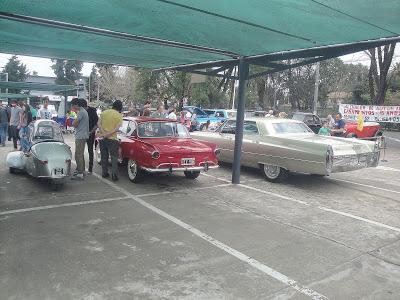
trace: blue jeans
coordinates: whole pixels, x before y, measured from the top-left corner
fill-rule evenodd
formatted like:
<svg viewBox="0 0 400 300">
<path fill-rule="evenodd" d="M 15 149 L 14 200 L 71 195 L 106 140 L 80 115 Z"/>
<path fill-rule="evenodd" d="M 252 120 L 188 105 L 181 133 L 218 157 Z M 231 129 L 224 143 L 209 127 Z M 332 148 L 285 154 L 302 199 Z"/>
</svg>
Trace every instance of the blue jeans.
<svg viewBox="0 0 400 300">
<path fill-rule="evenodd" d="M 4 145 L 6 140 L 7 134 L 8 123 L 0 123 L 0 144 Z"/>
<path fill-rule="evenodd" d="M 21 127 L 19 133 L 21 146 L 21 150 L 24 152 L 28 152 L 29 148 L 30 148 L 30 144 L 28 140 L 28 128 L 27 126 L 25 127 Z"/>
</svg>

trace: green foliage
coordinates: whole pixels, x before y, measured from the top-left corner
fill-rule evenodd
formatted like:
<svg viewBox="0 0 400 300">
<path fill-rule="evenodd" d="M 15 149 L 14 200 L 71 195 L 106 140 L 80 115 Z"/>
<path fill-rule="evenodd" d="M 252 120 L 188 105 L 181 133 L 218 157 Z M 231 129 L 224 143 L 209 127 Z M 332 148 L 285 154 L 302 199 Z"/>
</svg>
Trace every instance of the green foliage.
<svg viewBox="0 0 400 300">
<path fill-rule="evenodd" d="M 23 62 L 22 64 L 16 55 L 12 55 L 14 56 L 11 56 L 7 63 L 3 68 L 2 72 L 7 73 L 8 73 L 8 81 L 20 82 L 25 80 L 26 79 L 28 75 L 28 71 L 25 64 L 24 66 Z M 20 93 L 20 90 L 16 90 L 10 89 L 7 91 L 10 93 Z"/>
<path fill-rule="evenodd" d="M 83 65 L 83 63 L 79 61 L 75 60 L 52 59 L 53 64 L 51 67 L 53 70 L 56 77 L 55 83 L 58 84 L 75 85 L 75 81 L 79 79 L 82 75 L 81 73 Z"/>
<path fill-rule="evenodd" d="M 98 78 L 97 69 L 95 65 L 93 65 L 89 78 L 87 78 L 85 83 L 88 88 L 88 92 L 89 92 L 91 102 L 95 100 L 97 100 L 98 84 Z"/>
<path fill-rule="evenodd" d="M 137 101 L 142 104 L 147 100 L 150 100 L 159 98 L 161 94 L 162 81 L 161 80 L 161 72 L 153 72 L 147 69 L 137 69 L 137 73 L 136 92 L 135 91 Z"/>
</svg>

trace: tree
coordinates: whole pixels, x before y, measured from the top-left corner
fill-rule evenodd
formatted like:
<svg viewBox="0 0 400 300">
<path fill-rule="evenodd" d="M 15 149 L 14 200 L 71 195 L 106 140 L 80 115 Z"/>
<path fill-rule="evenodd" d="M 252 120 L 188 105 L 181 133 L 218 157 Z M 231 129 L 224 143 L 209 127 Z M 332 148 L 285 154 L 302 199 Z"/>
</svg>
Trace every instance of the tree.
<svg viewBox="0 0 400 300">
<path fill-rule="evenodd" d="M 377 105 L 381 105 L 384 103 L 386 94 L 388 87 L 388 75 L 389 71 L 392 61 L 396 44 L 397 43 L 393 43 L 386 46 L 369 49 L 366 53 L 369 55 L 371 63 L 370 62 L 369 77 L 369 90 L 371 99 L 373 104 Z"/>
<path fill-rule="evenodd" d="M 14 56 L 11 56 L 7 63 L 3 68 L 3 72 L 8 74 L 8 81 L 19 82 L 23 81 L 27 78 L 28 74 L 28 71 L 25 64 L 24 66 L 23 62 L 22 64 L 16 55 L 12 55 Z M 20 93 L 20 90 L 18 90 L 8 89 L 9 93 Z"/>
<path fill-rule="evenodd" d="M 75 81 L 81 78 L 82 74 L 81 73 L 83 65 L 83 63 L 77 60 L 52 59 L 53 64 L 51 67 L 55 73 L 56 77 L 55 83 L 58 84 L 75 85 Z"/>
<path fill-rule="evenodd" d="M 109 102 L 116 99 L 120 100 L 126 104 L 132 104 L 134 99 L 135 89 L 136 73 L 133 68 L 121 67 L 106 65 L 108 66 L 101 66 L 99 70 L 99 75 L 97 79 L 97 83 L 99 88 L 99 92 L 103 101 L 107 101 Z"/>
</svg>

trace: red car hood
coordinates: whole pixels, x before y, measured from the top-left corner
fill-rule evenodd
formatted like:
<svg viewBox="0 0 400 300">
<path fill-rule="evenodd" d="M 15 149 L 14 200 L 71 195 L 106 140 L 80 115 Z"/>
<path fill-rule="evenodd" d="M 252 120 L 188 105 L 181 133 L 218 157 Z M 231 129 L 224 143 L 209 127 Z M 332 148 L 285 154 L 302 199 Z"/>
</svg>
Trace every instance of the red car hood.
<svg viewBox="0 0 400 300">
<path fill-rule="evenodd" d="M 162 154 L 165 153 L 206 153 L 214 151 L 211 147 L 205 144 L 200 141 L 192 139 L 162 138 L 162 139 L 159 138 L 155 139 L 146 139 L 144 142 L 153 146 Z"/>
</svg>

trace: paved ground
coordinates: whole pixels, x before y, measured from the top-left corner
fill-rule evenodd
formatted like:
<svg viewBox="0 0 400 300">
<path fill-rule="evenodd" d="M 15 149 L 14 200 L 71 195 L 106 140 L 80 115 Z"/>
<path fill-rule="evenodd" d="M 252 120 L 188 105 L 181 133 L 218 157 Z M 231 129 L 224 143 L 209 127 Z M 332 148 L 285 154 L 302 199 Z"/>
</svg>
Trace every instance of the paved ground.
<svg viewBox="0 0 400 300">
<path fill-rule="evenodd" d="M 292 176 L 286 184 L 266 183 L 256 171 L 244 169 L 241 186 L 230 185 L 230 167 L 224 166 L 192 181 L 180 176 L 150 176 L 145 183 L 133 184 L 128 180 L 125 171 L 121 169 L 121 180 L 116 184 L 95 175 L 88 176 L 84 182 L 68 182 L 62 191 L 54 192 L 42 183 L 22 174 L 10 175 L 5 167 L 5 155 L 11 148 L 0 148 L 0 299 L 166 299 L 172 298 L 197 299 L 400 299 L 400 133 L 389 133 L 387 159 L 380 167 L 322 178 L 300 175 Z"/>
</svg>

